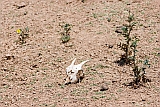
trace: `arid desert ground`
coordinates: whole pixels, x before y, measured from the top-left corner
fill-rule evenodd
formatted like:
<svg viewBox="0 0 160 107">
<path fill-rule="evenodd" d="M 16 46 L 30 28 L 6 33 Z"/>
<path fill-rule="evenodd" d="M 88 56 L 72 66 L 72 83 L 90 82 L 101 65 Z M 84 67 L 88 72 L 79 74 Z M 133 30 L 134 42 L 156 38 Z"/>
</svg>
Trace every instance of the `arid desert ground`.
<svg viewBox="0 0 160 107">
<path fill-rule="evenodd" d="M 84 3 L 79 0 L 0 0 L 0 107 L 160 107 L 160 0 L 84 0 Z M 134 80 L 133 72 L 131 67 L 127 65 L 119 66 L 116 62 L 124 52 L 117 46 L 124 38 L 115 32 L 117 26 L 120 26 L 124 24 L 128 15 L 127 10 L 129 10 L 134 14 L 135 20 L 137 23 L 131 34 L 132 35 L 136 35 L 139 39 L 137 50 L 138 50 L 137 55 L 140 60 L 148 59 L 151 67 L 146 69 L 146 77 L 152 80 L 137 89 L 124 85 Z M 64 85 L 64 80 L 66 76 L 66 68 L 74 58 L 77 58 L 76 62 L 77 64 L 85 60 L 91 60 L 83 66 L 85 76 L 80 83 Z M 70 40 L 66 43 L 61 42 L 61 36 L 62 29 L 59 25 L 63 23 L 67 23 L 72 25 L 70 32 Z M 23 29 L 28 27 L 29 31 L 24 44 L 20 44 L 17 42 L 19 39 L 19 34 L 16 33 L 17 29 Z M 108 89 L 101 91 L 101 87 L 105 87 Z"/>
</svg>

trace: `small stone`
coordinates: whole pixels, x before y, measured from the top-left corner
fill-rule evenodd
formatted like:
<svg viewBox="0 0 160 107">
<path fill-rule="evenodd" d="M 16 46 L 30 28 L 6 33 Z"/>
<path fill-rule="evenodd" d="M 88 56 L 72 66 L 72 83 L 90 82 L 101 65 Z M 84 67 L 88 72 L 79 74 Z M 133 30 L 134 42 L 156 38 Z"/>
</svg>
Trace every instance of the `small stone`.
<svg viewBox="0 0 160 107">
<path fill-rule="evenodd" d="M 17 4 L 14 4 L 14 7 L 15 5 L 17 9 L 19 9 L 27 6 L 28 4 L 29 3 L 21 2 Z"/>
<path fill-rule="evenodd" d="M 105 83 L 103 83 L 100 89 L 100 91 L 105 91 L 109 89 L 108 85 Z"/>
<path fill-rule="evenodd" d="M 9 60 L 13 58 L 14 60 L 14 56 L 9 54 L 8 54 L 5 56 L 6 60 Z"/>
</svg>

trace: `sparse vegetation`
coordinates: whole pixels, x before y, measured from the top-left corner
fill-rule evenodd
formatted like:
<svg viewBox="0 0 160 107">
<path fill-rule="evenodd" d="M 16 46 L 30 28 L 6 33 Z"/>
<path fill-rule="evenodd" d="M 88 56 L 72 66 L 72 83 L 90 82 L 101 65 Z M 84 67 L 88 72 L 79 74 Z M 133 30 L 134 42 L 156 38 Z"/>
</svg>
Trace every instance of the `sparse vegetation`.
<svg viewBox="0 0 160 107">
<path fill-rule="evenodd" d="M 131 45 L 131 47 L 133 51 L 133 56 L 131 57 L 133 61 L 133 66 L 132 64 L 133 68 L 134 78 L 133 82 L 131 82 L 131 85 L 135 87 L 133 88 L 136 88 L 140 86 L 141 85 L 143 85 L 143 83 L 149 82 L 152 80 L 147 79 L 145 75 L 147 73 L 145 71 L 147 67 L 150 67 L 149 61 L 147 59 L 143 61 L 139 61 L 137 57 L 136 58 L 137 47 L 137 43 L 139 40 L 135 37 Z M 143 63 L 142 66 L 139 66 L 139 63 Z"/>
<path fill-rule="evenodd" d="M 25 40 L 28 36 L 29 38 L 29 29 L 30 28 L 26 27 L 23 29 L 17 29 L 16 33 L 17 32 L 18 35 L 19 33 L 19 38 L 18 42 L 21 44 L 27 43 L 26 42 Z"/>
<path fill-rule="evenodd" d="M 133 29 L 136 24 L 136 22 L 134 22 L 134 14 L 131 14 L 130 10 L 129 12 L 128 19 L 126 21 L 129 23 L 127 24 L 122 25 L 124 26 L 117 27 L 116 32 L 120 34 L 121 35 L 123 35 L 125 42 L 120 42 L 120 44 L 118 45 L 124 53 L 125 54 L 121 55 L 121 58 L 118 63 L 121 65 L 127 64 L 131 64 L 134 60 L 133 58 L 135 57 L 132 57 L 132 54 L 134 50 L 132 41 L 135 43 L 136 43 L 134 40 L 135 36 L 133 37 L 132 38 L 131 33 Z M 138 39 L 135 40 L 138 41 Z"/>
<path fill-rule="evenodd" d="M 71 24 L 65 23 L 66 24 L 60 25 L 63 30 L 60 34 L 61 34 L 61 39 L 62 43 L 67 43 L 70 39 L 70 32 L 72 25 Z"/>
<path fill-rule="evenodd" d="M 121 55 L 121 59 L 118 61 L 117 61 L 119 64 L 120 65 L 128 64 L 132 66 L 133 70 L 134 79 L 133 82 L 130 83 L 130 85 L 134 86 L 135 89 L 138 86 L 142 85 L 142 84 L 147 82 L 150 81 L 150 80 L 146 78 L 145 74 L 146 72 L 145 73 L 146 66 L 150 66 L 149 61 L 147 60 L 145 60 L 142 67 L 139 67 L 139 62 L 140 62 L 136 56 L 137 56 L 137 52 L 138 52 L 137 48 L 137 44 L 139 40 L 137 37 L 138 36 L 131 36 L 131 33 L 133 29 L 136 24 L 136 22 L 134 22 L 134 14 L 131 14 L 130 10 L 129 12 L 128 19 L 126 21 L 129 23 L 127 24 L 122 25 L 124 26 L 118 27 L 118 29 L 116 31 L 118 34 L 119 32 L 121 36 L 122 34 L 125 40 L 125 42 L 123 43 L 119 42 L 121 43 L 118 45 L 121 49 L 122 51 L 123 49 L 124 53 L 125 54 Z"/>
</svg>

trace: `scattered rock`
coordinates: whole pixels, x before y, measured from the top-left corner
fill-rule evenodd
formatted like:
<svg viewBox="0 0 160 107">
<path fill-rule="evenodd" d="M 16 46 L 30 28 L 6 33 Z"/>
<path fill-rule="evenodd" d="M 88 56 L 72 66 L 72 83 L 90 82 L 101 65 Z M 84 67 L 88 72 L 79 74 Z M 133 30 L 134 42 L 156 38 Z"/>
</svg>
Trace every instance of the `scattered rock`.
<svg viewBox="0 0 160 107">
<path fill-rule="evenodd" d="M 113 48 L 113 45 L 108 44 L 104 44 L 109 48 Z"/>
<path fill-rule="evenodd" d="M 14 4 L 13 6 L 14 6 L 18 9 L 20 9 L 27 6 L 28 4 L 29 3 L 22 2 L 18 4 Z"/>
<path fill-rule="evenodd" d="M 100 89 L 100 91 L 105 91 L 109 89 L 108 85 L 105 83 L 103 83 Z"/>
<path fill-rule="evenodd" d="M 39 65 L 36 64 L 32 65 L 32 68 L 38 68 L 38 66 Z"/>
<path fill-rule="evenodd" d="M 8 60 L 14 59 L 14 56 L 9 54 L 7 54 L 6 56 L 5 54 L 5 59 Z"/>
</svg>

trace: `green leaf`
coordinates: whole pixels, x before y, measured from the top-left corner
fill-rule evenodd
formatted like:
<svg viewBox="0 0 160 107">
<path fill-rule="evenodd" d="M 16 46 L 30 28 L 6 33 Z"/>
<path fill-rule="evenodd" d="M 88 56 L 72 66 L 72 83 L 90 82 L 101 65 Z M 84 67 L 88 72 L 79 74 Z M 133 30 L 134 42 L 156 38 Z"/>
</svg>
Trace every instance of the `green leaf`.
<svg viewBox="0 0 160 107">
<path fill-rule="evenodd" d="M 148 66 L 149 67 L 150 67 L 149 60 L 147 59 L 145 60 L 144 60 L 143 64 Z"/>
<path fill-rule="evenodd" d="M 127 33 L 128 29 L 126 26 L 122 26 L 121 29 L 124 33 Z"/>
<path fill-rule="evenodd" d="M 133 26 L 134 26 L 138 23 L 134 22 L 130 25 Z"/>
<path fill-rule="evenodd" d="M 28 25 L 25 29 L 26 32 L 30 32 L 29 31 Z"/>
<path fill-rule="evenodd" d="M 128 22 L 132 22 L 134 19 L 134 14 L 130 15 L 128 17 Z"/>
<path fill-rule="evenodd" d="M 68 35 L 64 35 L 64 37 L 63 35 L 61 39 L 63 44 L 64 43 L 65 43 L 69 41 L 70 40 L 70 36 Z"/>
</svg>

